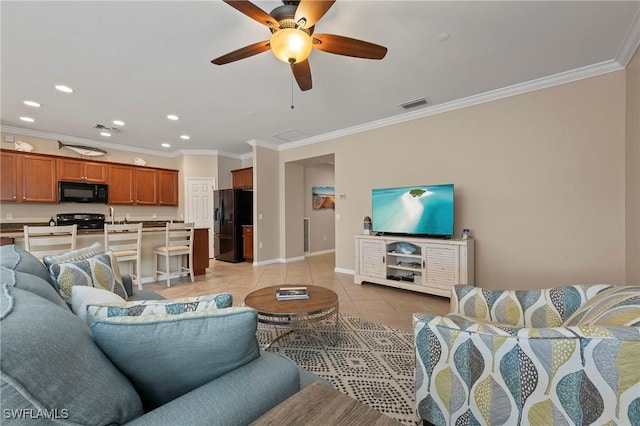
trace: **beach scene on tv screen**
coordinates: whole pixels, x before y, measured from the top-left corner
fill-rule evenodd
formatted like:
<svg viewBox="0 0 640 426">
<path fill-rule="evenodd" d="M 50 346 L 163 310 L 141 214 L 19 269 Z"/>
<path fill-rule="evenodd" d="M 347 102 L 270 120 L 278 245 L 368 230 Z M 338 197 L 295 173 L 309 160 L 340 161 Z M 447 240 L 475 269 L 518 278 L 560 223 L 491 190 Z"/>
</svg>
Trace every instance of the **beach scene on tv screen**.
<svg viewBox="0 0 640 426">
<path fill-rule="evenodd" d="M 373 230 L 377 232 L 429 235 L 440 235 L 447 236 L 453 234 L 453 185 L 431 185 L 394 188 L 372 189 L 372 210 Z"/>
</svg>

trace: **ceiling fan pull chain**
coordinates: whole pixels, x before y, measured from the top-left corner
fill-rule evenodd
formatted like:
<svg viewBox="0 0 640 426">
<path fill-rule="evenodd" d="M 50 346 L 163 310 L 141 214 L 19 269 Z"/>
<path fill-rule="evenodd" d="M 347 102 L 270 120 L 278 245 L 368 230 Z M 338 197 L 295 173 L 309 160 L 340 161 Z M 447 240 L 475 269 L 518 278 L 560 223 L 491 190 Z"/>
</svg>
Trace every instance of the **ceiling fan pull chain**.
<svg viewBox="0 0 640 426">
<path fill-rule="evenodd" d="M 291 109 L 294 109 L 294 102 L 293 97 L 294 89 L 293 76 L 291 76 Z"/>
</svg>

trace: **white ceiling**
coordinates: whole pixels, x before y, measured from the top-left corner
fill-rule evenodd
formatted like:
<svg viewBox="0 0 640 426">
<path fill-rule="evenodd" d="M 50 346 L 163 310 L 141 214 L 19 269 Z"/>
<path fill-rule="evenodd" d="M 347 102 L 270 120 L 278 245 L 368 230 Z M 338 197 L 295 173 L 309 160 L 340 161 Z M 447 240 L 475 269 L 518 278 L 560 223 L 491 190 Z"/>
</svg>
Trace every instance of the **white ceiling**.
<svg viewBox="0 0 640 426">
<path fill-rule="evenodd" d="M 223 66 L 211 65 L 210 60 L 236 49 L 269 38 L 268 29 L 220 1 L 1 1 L 1 122 L 3 131 L 114 148 L 173 155 L 179 152 L 217 151 L 224 155 L 241 156 L 252 151 L 248 140 L 275 146 L 292 143 L 273 136 L 293 130 L 304 136 L 295 143 L 310 142 L 369 126 L 438 111 L 469 100 L 489 98 L 623 68 L 640 42 L 640 1 L 516 1 L 504 2 L 364 1 L 338 0 L 315 27 L 315 32 L 343 35 L 387 46 L 388 54 L 382 61 L 359 59 L 313 51 L 309 59 L 314 89 L 302 93 L 294 83 L 288 65 L 280 62 L 269 52 Z M 92 128 L 96 123 L 112 127 L 114 118 L 126 122 L 120 132 L 107 139 Z M 399 104 L 424 96 L 430 104 L 417 110 L 404 111 Z M 276 1 L 254 1 L 267 13 L 283 3 Z M 66 95 L 54 89 L 55 84 L 66 84 L 76 91 Z M 38 110 L 23 104 L 24 99 L 42 103 Z M 165 118 L 171 112 L 181 118 L 173 123 Z M 19 121 L 20 116 L 34 117 L 35 123 Z M 179 138 L 183 133 L 192 137 L 188 142 Z M 446 41 L 438 40 L 442 33 L 450 35 Z M 163 142 L 172 144 L 170 148 L 161 148 Z"/>
</svg>

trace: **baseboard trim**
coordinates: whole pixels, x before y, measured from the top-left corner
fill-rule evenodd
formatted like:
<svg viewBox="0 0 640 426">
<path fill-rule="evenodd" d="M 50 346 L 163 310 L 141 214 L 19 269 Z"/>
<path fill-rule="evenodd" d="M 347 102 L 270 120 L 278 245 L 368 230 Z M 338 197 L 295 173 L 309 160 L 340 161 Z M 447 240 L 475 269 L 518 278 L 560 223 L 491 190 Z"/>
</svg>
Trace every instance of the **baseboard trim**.
<svg viewBox="0 0 640 426">
<path fill-rule="evenodd" d="M 305 253 L 305 257 L 308 257 L 320 255 L 331 253 L 335 253 L 335 249 L 327 249 L 329 250 L 325 250 L 313 252 Z"/>
<path fill-rule="evenodd" d="M 346 274 L 351 275 L 355 275 L 355 270 L 348 269 L 344 268 L 340 268 L 336 267 L 335 269 L 334 267 L 334 272 Z"/>
</svg>

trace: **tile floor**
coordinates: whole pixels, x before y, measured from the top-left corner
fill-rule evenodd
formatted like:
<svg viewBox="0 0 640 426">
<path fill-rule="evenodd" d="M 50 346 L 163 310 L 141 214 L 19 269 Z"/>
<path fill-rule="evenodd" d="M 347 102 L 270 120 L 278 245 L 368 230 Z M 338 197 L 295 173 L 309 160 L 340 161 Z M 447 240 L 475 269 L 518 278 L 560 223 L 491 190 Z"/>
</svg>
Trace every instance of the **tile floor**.
<svg viewBox="0 0 640 426">
<path fill-rule="evenodd" d="M 354 315 L 408 332 L 412 332 L 412 313 L 421 312 L 443 315 L 449 312 L 449 299 L 425 294 L 368 283 L 360 285 L 354 283 L 352 275 L 334 272 L 335 266 L 335 258 L 333 253 L 309 256 L 303 261 L 281 264 L 277 264 L 255 267 L 247 263 L 230 263 L 212 260 L 205 276 L 198 276 L 193 284 L 188 278 L 172 279 L 170 288 L 166 288 L 166 281 L 146 284 L 142 288 L 156 291 L 167 298 L 173 298 L 211 294 L 227 291 L 233 294 L 235 304 L 242 303 L 246 295 L 256 289 L 268 286 L 284 284 L 297 285 L 317 285 L 332 289 L 338 294 L 340 312 Z"/>
</svg>

